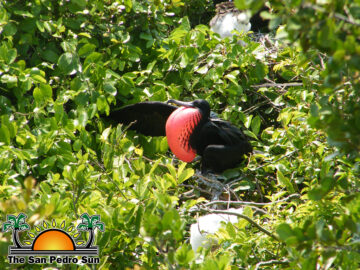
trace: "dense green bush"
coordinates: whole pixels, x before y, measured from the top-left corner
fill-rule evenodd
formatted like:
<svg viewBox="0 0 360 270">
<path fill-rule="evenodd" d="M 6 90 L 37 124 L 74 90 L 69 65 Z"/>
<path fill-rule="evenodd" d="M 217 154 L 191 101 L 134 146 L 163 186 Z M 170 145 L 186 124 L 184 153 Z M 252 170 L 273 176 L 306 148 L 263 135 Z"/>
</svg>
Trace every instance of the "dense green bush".
<svg viewBox="0 0 360 270">
<path fill-rule="evenodd" d="M 270 22 L 274 36 L 256 41 L 249 35 L 240 33 L 231 39 L 220 40 L 206 25 L 214 11 L 211 1 L 139 1 L 73 0 L 67 1 L 29 0 L 31 1 L 0 1 L 0 211 L 2 224 L 8 214 L 27 213 L 29 225 L 41 220 L 74 221 L 84 212 L 100 215 L 107 231 L 97 234 L 102 269 L 144 268 L 151 269 L 255 269 L 259 268 L 310 269 L 353 269 L 359 267 L 359 228 L 360 126 L 359 83 L 360 46 L 359 42 L 360 6 L 359 1 L 269 1 L 270 11 L 262 13 Z M 195 216 L 195 208 L 202 212 L 212 211 L 207 205 L 209 198 L 197 173 L 198 163 L 187 164 L 173 159 L 168 150 L 166 138 L 148 138 L 129 131 L 120 125 L 111 125 L 103 119 L 114 108 L 145 100 L 165 101 L 170 98 L 189 100 L 200 98 L 208 100 L 213 110 L 223 118 L 244 129 L 256 151 L 237 168 L 223 172 L 224 193 L 233 201 L 248 201 L 244 213 L 251 221 L 241 218 L 237 224 L 224 226 L 214 237 L 218 239 L 218 248 L 200 251 L 204 259 L 200 264 L 188 243 L 188 229 Z M 20 267 L 8 265 L 6 255 L 11 233 L 0 233 L 1 269 Z M 261 6 L 262 1 L 235 1 L 238 6 L 251 7 L 255 13 Z M 238 39 L 247 42 L 246 46 L 239 46 Z M 183 195 L 192 193 L 191 200 Z M 79 268 L 87 269 L 92 267 L 85 265 Z M 21 241 L 28 237 L 22 233 Z"/>
</svg>

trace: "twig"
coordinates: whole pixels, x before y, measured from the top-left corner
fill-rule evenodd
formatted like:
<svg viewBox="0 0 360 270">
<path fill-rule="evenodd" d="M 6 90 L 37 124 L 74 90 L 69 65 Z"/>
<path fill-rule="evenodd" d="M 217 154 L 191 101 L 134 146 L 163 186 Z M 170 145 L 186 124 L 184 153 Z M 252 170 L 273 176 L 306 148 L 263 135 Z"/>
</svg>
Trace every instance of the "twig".
<svg viewBox="0 0 360 270">
<path fill-rule="evenodd" d="M 140 157 L 150 162 L 157 162 L 143 155 Z M 167 166 L 161 163 L 160 163 L 157 165 L 163 167 L 167 168 Z M 139 158 L 131 158 L 131 160 L 137 160 L 141 158 Z"/>
<path fill-rule="evenodd" d="M 345 5 L 344 8 L 343 7 L 345 13 L 349 19 L 349 20 L 354 21 L 355 21 L 355 20 L 351 13 L 350 12 L 349 8 L 347 8 L 349 7 Z"/>
<path fill-rule="evenodd" d="M 192 189 L 190 190 L 185 192 L 181 194 L 179 198 L 182 199 L 180 198 L 190 199 L 198 197 L 194 194 L 194 189 Z"/>
<path fill-rule="evenodd" d="M 268 78 L 264 78 L 264 80 L 270 83 L 275 84 L 276 84 L 276 82 L 272 80 L 271 80 Z"/>
<path fill-rule="evenodd" d="M 256 270 L 260 268 L 258 267 L 272 265 L 276 264 L 287 265 L 289 264 L 289 260 L 285 259 L 286 260 L 271 260 L 257 263 L 255 267 Z"/>
<path fill-rule="evenodd" d="M 220 182 L 220 181 L 212 179 L 209 178 L 197 173 L 197 174 L 194 175 L 197 176 L 199 181 L 200 181 L 205 185 L 211 188 L 212 188 L 211 194 L 212 196 L 211 200 L 218 200 L 221 194 L 225 191 L 226 191 L 225 185 Z"/>
<path fill-rule="evenodd" d="M 259 169 L 267 166 L 271 164 L 273 164 L 285 158 L 290 156 L 296 152 L 298 151 L 296 150 L 295 150 L 291 152 L 278 159 L 274 161 L 272 161 L 266 164 L 260 166 L 254 169 L 254 171 L 258 170 Z"/>
<path fill-rule="evenodd" d="M 119 187 L 115 181 L 114 181 L 109 177 L 107 172 L 106 171 L 106 170 L 102 164 L 100 163 L 95 159 L 91 158 L 90 161 L 93 162 L 94 165 L 98 166 L 99 169 L 103 171 L 103 175 L 109 179 L 111 183 L 113 183 L 116 187 L 125 200 L 127 201 L 129 200 L 122 190 Z"/>
<path fill-rule="evenodd" d="M 239 177 L 235 179 L 234 179 L 227 183 L 227 185 L 231 187 L 232 186 L 242 180 L 246 175 L 243 175 Z"/>
<path fill-rule="evenodd" d="M 172 264 L 171 264 L 167 255 L 167 251 L 162 248 L 155 238 L 152 238 L 153 243 L 154 241 L 155 246 L 159 252 L 160 253 L 164 256 L 165 260 L 166 261 L 168 265 L 168 269 L 173 270 L 174 268 Z"/>
<path fill-rule="evenodd" d="M 360 23 L 353 21 L 352 18 L 344 16 L 344 15 L 334 12 L 336 13 L 333 13 L 334 18 L 356 26 L 360 26 Z M 314 10 L 320 12 L 325 13 L 327 12 L 325 8 L 315 5 L 308 3 L 303 6 L 309 8 L 310 8 Z M 346 12 L 346 9 L 343 10 Z"/>
<path fill-rule="evenodd" d="M 277 201 L 266 203 L 262 203 L 243 201 L 214 201 L 204 204 L 205 206 L 209 206 L 215 204 L 229 204 L 234 205 L 257 206 L 266 206 L 275 204 L 287 201 L 290 199 L 295 198 L 295 197 L 298 198 L 302 195 L 295 193 L 297 194 L 292 194 L 283 199 Z"/>
<path fill-rule="evenodd" d="M 227 191 L 229 195 L 229 200 L 231 200 L 231 194 L 232 194 L 238 202 L 240 199 L 237 195 L 235 191 L 231 188 L 231 186 L 227 184 L 226 187 L 225 185 Z"/>
<path fill-rule="evenodd" d="M 349 18 L 346 17 L 341 14 L 337 13 L 334 13 L 334 17 L 339 20 L 341 20 L 348 23 L 356 26 L 360 26 L 360 23 L 358 23 L 354 21 L 353 21 Z"/>
<path fill-rule="evenodd" d="M 318 54 L 318 56 L 320 60 L 320 65 L 323 71 L 325 68 L 324 61 L 321 55 L 322 54 Z"/>
<path fill-rule="evenodd" d="M 184 184 L 180 184 L 179 186 L 190 188 L 195 189 L 201 192 L 211 195 L 213 195 L 212 193 L 206 190 L 196 186 L 192 185 Z"/>
<path fill-rule="evenodd" d="M 257 176 L 256 178 L 256 182 L 255 180 L 256 186 L 256 188 L 261 198 L 261 201 L 264 201 L 264 196 L 261 189 Z"/>
<path fill-rule="evenodd" d="M 224 187 L 224 186 L 220 181 L 211 179 L 202 175 L 197 173 L 197 174 L 194 175 L 210 183 L 218 185 L 222 187 L 223 189 Z"/>
<path fill-rule="evenodd" d="M 250 107 L 243 111 L 243 113 L 250 113 L 256 110 L 260 107 L 269 103 L 272 103 L 266 100 L 264 101 L 263 101 L 251 107 Z"/>
<path fill-rule="evenodd" d="M 128 165 L 131 171 L 134 172 L 134 171 L 129 160 L 125 157 L 124 158 L 124 159 Z"/>
<path fill-rule="evenodd" d="M 303 86 L 303 83 L 299 82 L 293 82 L 291 83 L 267 83 L 256 85 L 252 85 L 250 86 L 254 88 L 271 87 L 276 87 L 280 88 L 296 86 Z"/>
<path fill-rule="evenodd" d="M 247 216 L 239 213 L 221 210 L 205 209 L 201 209 L 199 210 L 195 210 L 194 212 L 205 212 L 209 213 L 233 215 L 244 219 L 261 231 L 274 239 L 278 241 L 280 241 L 274 234 L 265 229 L 259 225 L 257 223 Z"/>
</svg>

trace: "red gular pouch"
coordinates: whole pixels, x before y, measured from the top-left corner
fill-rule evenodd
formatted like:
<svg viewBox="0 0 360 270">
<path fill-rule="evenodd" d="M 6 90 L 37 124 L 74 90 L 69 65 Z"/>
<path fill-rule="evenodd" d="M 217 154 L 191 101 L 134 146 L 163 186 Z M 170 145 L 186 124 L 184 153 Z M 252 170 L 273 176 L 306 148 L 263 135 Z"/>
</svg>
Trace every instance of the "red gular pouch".
<svg viewBox="0 0 360 270">
<path fill-rule="evenodd" d="M 192 148 L 189 142 L 192 133 L 200 121 L 202 116 L 198 108 L 184 107 L 178 107 L 169 117 L 166 123 L 166 135 L 169 147 L 176 157 L 181 160 L 185 162 L 192 162 L 196 156 L 196 149 Z"/>
</svg>

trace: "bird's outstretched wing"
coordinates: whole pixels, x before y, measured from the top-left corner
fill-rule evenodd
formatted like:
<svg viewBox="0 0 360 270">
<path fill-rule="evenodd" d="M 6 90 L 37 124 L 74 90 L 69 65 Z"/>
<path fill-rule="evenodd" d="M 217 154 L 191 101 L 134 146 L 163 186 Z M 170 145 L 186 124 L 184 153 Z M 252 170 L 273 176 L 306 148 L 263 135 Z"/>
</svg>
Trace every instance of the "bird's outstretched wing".
<svg viewBox="0 0 360 270">
<path fill-rule="evenodd" d="M 126 125 L 130 125 L 129 129 L 135 130 L 140 133 L 149 136 L 166 136 L 165 129 L 166 122 L 168 118 L 173 111 L 178 107 L 161 102 L 150 102 L 143 102 L 130 105 L 124 107 L 110 113 L 110 114 L 107 118 L 117 123 L 120 123 Z"/>
</svg>

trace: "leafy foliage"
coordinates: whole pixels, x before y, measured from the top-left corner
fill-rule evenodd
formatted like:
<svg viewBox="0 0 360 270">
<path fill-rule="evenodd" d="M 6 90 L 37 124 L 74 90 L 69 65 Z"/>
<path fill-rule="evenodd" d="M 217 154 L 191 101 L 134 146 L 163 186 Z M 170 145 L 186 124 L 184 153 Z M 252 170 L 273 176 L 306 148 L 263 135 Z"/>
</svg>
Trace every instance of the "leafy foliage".
<svg viewBox="0 0 360 270">
<path fill-rule="evenodd" d="M 275 35 L 256 41 L 249 35 L 241 34 L 222 40 L 206 26 L 213 8 L 210 1 L 144 1 L 76 0 L 66 1 L 0 1 L 0 210 L 3 222 L 8 214 L 27 213 L 29 226 L 42 219 L 72 222 L 86 212 L 91 216 L 100 215 L 106 231 L 96 235 L 96 244 L 100 247 L 101 269 L 120 269 L 141 267 L 147 269 L 239 269 L 273 268 L 298 269 L 331 268 L 354 269 L 359 267 L 359 224 L 360 130 L 359 79 L 360 47 L 359 43 L 360 5 L 358 1 L 269 1 L 270 10 L 261 14 L 268 19 Z M 205 211 L 209 200 L 196 173 L 197 163 L 188 164 L 172 160 L 165 138 L 147 138 L 129 131 L 121 125 L 112 126 L 101 118 L 116 107 L 146 100 L 164 101 L 170 98 L 189 100 L 204 98 L 220 116 L 245 129 L 256 151 L 237 168 L 227 171 L 222 175 L 228 199 L 247 206 L 243 213 L 251 220 L 240 218 L 237 224 L 227 224 L 214 236 L 218 241 L 217 250 L 204 249 L 195 254 L 188 243 L 188 227 L 194 220 L 194 205 Z M 250 7 L 255 13 L 264 1 L 236 1 L 237 6 Z M 11 235 L 3 233 L 0 242 L 1 254 L 6 254 Z M 3 255 L 0 262 L 4 269 L 11 268 Z M 246 46 L 239 45 L 238 40 L 246 41 Z M 30 270 L 41 266 L 26 265 Z M 88 264 L 78 268 L 89 269 Z M 252 223 L 258 224 L 267 234 Z M 53 267 L 63 267 L 54 263 Z"/>
</svg>

